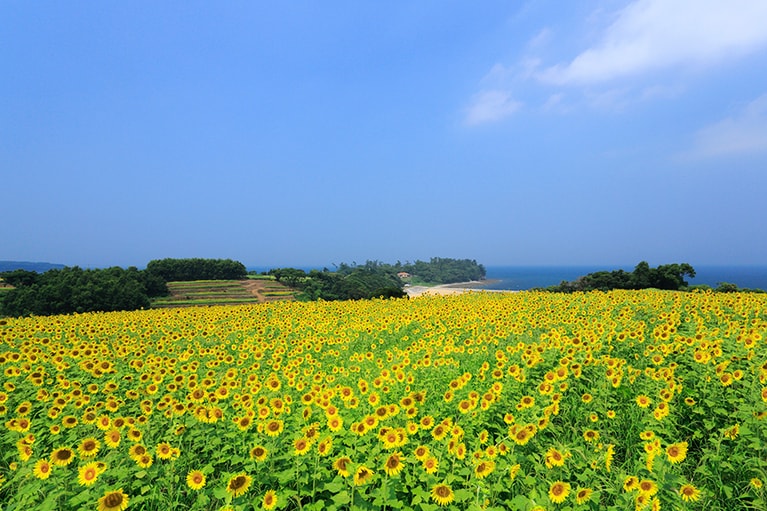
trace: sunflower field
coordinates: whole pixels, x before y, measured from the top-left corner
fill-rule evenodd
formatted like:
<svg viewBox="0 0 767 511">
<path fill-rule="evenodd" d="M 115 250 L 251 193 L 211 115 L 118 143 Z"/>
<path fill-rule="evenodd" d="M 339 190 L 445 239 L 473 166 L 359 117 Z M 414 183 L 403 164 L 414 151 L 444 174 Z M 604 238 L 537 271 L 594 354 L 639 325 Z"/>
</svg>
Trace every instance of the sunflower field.
<svg viewBox="0 0 767 511">
<path fill-rule="evenodd" d="M 560 294 L 530 292 L 490 293 L 347 302 L 297 302 L 0 319 L 0 510 L 12 510 L 347 510 L 551 510 L 766 509 L 767 453 L 767 295 L 662 292 L 646 290 Z"/>
</svg>

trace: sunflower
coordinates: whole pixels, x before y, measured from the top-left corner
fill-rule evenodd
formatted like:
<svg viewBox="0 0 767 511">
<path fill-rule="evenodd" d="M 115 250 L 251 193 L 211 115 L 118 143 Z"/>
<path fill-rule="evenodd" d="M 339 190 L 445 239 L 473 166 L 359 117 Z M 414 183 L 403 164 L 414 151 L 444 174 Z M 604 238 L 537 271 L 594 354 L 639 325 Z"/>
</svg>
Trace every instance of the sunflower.
<svg viewBox="0 0 767 511">
<path fill-rule="evenodd" d="M 294 450 L 293 455 L 296 456 L 301 456 L 305 455 L 309 451 L 311 447 L 311 443 L 304 437 L 296 439 L 293 443 Z"/>
<path fill-rule="evenodd" d="M 53 451 L 51 455 L 51 461 L 54 465 L 61 466 L 66 466 L 70 464 L 74 459 L 75 455 L 73 450 L 69 448 L 63 447 L 64 448 L 59 448 Z"/>
<path fill-rule="evenodd" d="M 163 460 L 167 460 L 173 458 L 173 449 L 170 444 L 166 443 L 167 442 L 162 442 L 157 445 L 155 450 L 157 457 Z"/>
<path fill-rule="evenodd" d="M 145 469 L 150 467 L 153 463 L 153 459 L 151 455 L 147 454 L 144 454 L 135 458 L 134 459 L 135 463 L 140 467 Z"/>
<path fill-rule="evenodd" d="M 429 474 L 433 474 L 437 472 L 439 465 L 438 459 L 434 456 L 430 456 L 424 460 L 422 464 L 424 471 Z"/>
<path fill-rule="evenodd" d="M 566 499 L 570 492 L 570 487 L 569 483 L 564 482 L 560 481 L 556 481 L 550 485 L 550 488 L 548 494 L 549 498 L 553 503 L 558 504 L 562 503 Z"/>
<path fill-rule="evenodd" d="M 265 460 L 268 454 L 268 450 L 264 447 L 260 445 L 255 445 L 250 451 L 250 455 L 251 459 L 255 459 L 257 462 L 261 462 Z"/>
<path fill-rule="evenodd" d="M 761 479 L 757 478 L 752 478 L 750 481 L 750 485 L 755 489 L 760 489 L 763 487 L 763 483 Z"/>
<path fill-rule="evenodd" d="M 495 470 L 495 462 L 491 460 L 487 460 L 485 461 L 481 461 L 476 465 L 475 470 L 475 474 L 477 478 L 482 479 L 486 477 L 490 474 Z"/>
<path fill-rule="evenodd" d="M 237 497 L 246 493 L 250 486 L 253 479 L 248 475 L 244 473 L 240 473 L 235 475 L 230 478 L 227 484 L 226 488 L 226 492 L 233 497 Z"/>
<path fill-rule="evenodd" d="M 593 492 L 590 488 L 579 488 L 575 494 L 576 500 L 576 504 L 580 505 L 585 503 L 590 500 Z"/>
<path fill-rule="evenodd" d="M 320 456 L 327 456 L 331 453 L 333 446 L 333 442 L 332 437 L 328 436 L 318 443 L 317 447 L 317 451 Z"/>
<path fill-rule="evenodd" d="M 275 490 L 268 490 L 264 496 L 262 500 L 262 508 L 265 510 L 270 510 L 275 508 L 277 504 L 277 496 Z"/>
<path fill-rule="evenodd" d="M 651 403 L 651 399 L 648 396 L 644 395 L 638 395 L 635 400 L 637 405 L 642 408 L 648 408 Z"/>
<path fill-rule="evenodd" d="M 545 458 L 545 463 L 546 467 L 550 469 L 556 466 L 560 467 L 564 465 L 567 455 L 562 453 L 552 446 L 546 453 Z"/>
<path fill-rule="evenodd" d="M 428 447 L 424 445 L 420 445 L 414 450 L 414 454 L 417 460 L 422 462 L 428 457 L 430 452 Z"/>
<path fill-rule="evenodd" d="M 186 480 L 188 487 L 196 492 L 206 485 L 206 476 L 199 470 L 191 470 L 187 475 Z"/>
<path fill-rule="evenodd" d="M 402 452 L 394 452 L 389 456 L 384 464 L 384 470 L 388 476 L 393 476 L 398 474 L 402 471 L 404 467 L 404 463 L 402 461 Z"/>
<path fill-rule="evenodd" d="M 337 472 L 337 473 L 343 477 L 347 477 L 350 475 L 349 468 L 349 464 L 351 463 L 351 459 L 347 457 L 340 457 L 334 461 L 332 466 Z"/>
<path fill-rule="evenodd" d="M 97 462 L 91 462 L 78 468 L 78 483 L 82 486 L 89 486 L 95 483 L 97 478 L 99 474 L 99 467 Z"/>
<path fill-rule="evenodd" d="M 95 456 L 98 452 L 100 448 L 100 442 L 92 437 L 88 437 L 82 441 L 78 449 L 80 456 L 84 458 L 90 458 Z"/>
<path fill-rule="evenodd" d="M 115 448 L 119 446 L 121 439 L 121 434 L 119 429 L 113 428 L 105 432 L 104 437 L 104 443 L 110 448 Z"/>
<path fill-rule="evenodd" d="M 128 453 L 131 458 L 135 460 L 147 453 L 147 449 L 141 444 L 134 444 L 129 448 Z"/>
<path fill-rule="evenodd" d="M 658 492 L 658 487 L 656 483 L 651 480 L 646 479 L 642 480 L 638 483 L 638 488 L 639 492 L 646 495 L 650 497 L 654 495 Z"/>
<path fill-rule="evenodd" d="M 639 482 L 638 478 L 635 476 L 628 476 L 624 479 L 623 488 L 625 492 L 636 490 L 638 488 Z"/>
<path fill-rule="evenodd" d="M 682 442 L 669 445 L 666 449 L 666 453 L 669 461 L 674 464 L 682 462 L 686 457 L 687 453 L 688 443 L 686 442 Z"/>
<path fill-rule="evenodd" d="M 373 476 L 373 472 L 369 469 L 363 465 L 360 465 L 357 469 L 354 475 L 353 480 L 355 486 L 359 486 L 364 484 L 368 482 Z"/>
<path fill-rule="evenodd" d="M 265 427 L 265 432 L 268 436 L 275 437 L 279 435 L 283 431 L 284 427 L 283 421 L 275 419 L 268 422 Z"/>
<path fill-rule="evenodd" d="M 455 497 L 453 491 L 449 485 L 445 484 L 436 484 L 432 489 L 431 494 L 431 498 L 440 506 L 446 506 L 453 502 Z"/>
<path fill-rule="evenodd" d="M 115 491 L 108 492 L 98 500 L 98 511 L 124 511 L 127 507 L 129 500 L 128 496 L 124 493 L 122 488 Z"/>
<path fill-rule="evenodd" d="M 514 480 L 518 474 L 521 468 L 521 466 L 518 462 L 517 464 L 512 465 L 509 470 L 509 476 L 512 482 Z"/>
<path fill-rule="evenodd" d="M 48 461 L 44 459 L 39 459 L 36 463 L 33 470 L 33 473 L 36 478 L 43 480 L 47 479 L 50 475 L 52 467 Z"/>
<path fill-rule="evenodd" d="M 599 432 L 589 429 L 584 431 L 583 436 L 584 440 L 588 442 L 595 442 L 599 439 L 600 435 Z"/>
<path fill-rule="evenodd" d="M 343 419 L 339 416 L 333 416 L 328 419 L 327 424 L 328 427 L 331 431 L 336 432 L 340 431 L 343 427 Z"/>
<path fill-rule="evenodd" d="M 684 484 L 679 488 L 679 493 L 683 501 L 688 502 L 695 502 L 701 499 L 701 491 L 692 484 Z"/>
</svg>

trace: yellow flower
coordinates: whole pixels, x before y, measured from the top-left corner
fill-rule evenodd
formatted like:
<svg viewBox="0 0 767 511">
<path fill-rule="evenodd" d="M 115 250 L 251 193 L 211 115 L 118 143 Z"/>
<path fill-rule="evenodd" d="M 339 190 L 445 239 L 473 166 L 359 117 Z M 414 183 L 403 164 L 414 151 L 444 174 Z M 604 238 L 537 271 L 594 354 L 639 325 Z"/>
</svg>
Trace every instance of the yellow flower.
<svg viewBox="0 0 767 511">
<path fill-rule="evenodd" d="M 651 399 L 648 396 L 644 395 L 638 395 L 635 400 L 637 405 L 642 408 L 648 408 L 651 403 Z"/>
<path fill-rule="evenodd" d="M 189 488 L 195 491 L 199 490 L 206 485 L 206 476 L 199 470 L 192 470 L 187 474 L 186 481 Z"/>
<path fill-rule="evenodd" d="M 173 448 L 167 442 L 163 442 L 158 444 L 155 449 L 157 457 L 163 460 L 167 460 L 173 458 Z"/>
<path fill-rule="evenodd" d="M 127 507 L 129 500 L 128 496 L 123 491 L 121 487 L 119 490 L 108 492 L 98 500 L 98 511 L 124 511 Z"/>
<path fill-rule="evenodd" d="M 275 437 L 279 435 L 283 431 L 284 427 L 283 421 L 274 419 L 268 422 L 265 427 L 265 431 L 268 436 Z"/>
<path fill-rule="evenodd" d="M 388 476 L 393 476 L 398 474 L 402 471 L 404 467 L 404 463 L 402 461 L 402 452 L 395 452 L 390 455 L 387 459 L 384 465 L 384 470 Z"/>
<path fill-rule="evenodd" d="M 628 492 L 637 489 L 639 484 L 639 479 L 635 476 L 627 476 L 624 480 L 623 487 L 624 491 Z"/>
<path fill-rule="evenodd" d="M 134 459 L 135 463 L 140 467 L 145 469 L 150 467 L 153 463 L 153 459 L 151 455 L 147 454 L 144 454 L 135 458 Z"/>
<path fill-rule="evenodd" d="M 521 465 L 518 463 L 510 467 L 509 474 L 511 480 L 513 481 L 516 477 L 521 469 Z"/>
<path fill-rule="evenodd" d="M 691 484 L 685 484 L 680 487 L 679 492 L 681 497 L 683 501 L 688 502 L 695 502 L 700 500 L 701 494 L 700 490 Z"/>
<path fill-rule="evenodd" d="M 251 459 L 255 459 L 257 462 L 261 462 L 265 460 L 268 454 L 268 450 L 260 445 L 256 445 L 251 449 L 250 454 Z"/>
<path fill-rule="evenodd" d="M 562 453 L 552 446 L 547 452 L 545 456 L 545 463 L 546 467 L 550 469 L 555 466 L 560 467 L 564 465 L 567 455 Z"/>
<path fill-rule="evenodd" d="M 100 448 L 100 442 L 92 437 L 90 437 L 83 440 L 80 445 L 78 449 L 79 454 L 84 458 L 88 458 L 93 457 L 97 454 Z"/>
<path fill-rule="evenodd" d="M 724 437 L 725 437 L 732 440 L 736 439 L 739 434 L 739 424 L 735 424 L 735 425 L 731 427 L 726 429 L 723 433 Z"/>
<path fill-rule="evenodd" d="M 669 445 L 666 449 L 666 453 L 669 461 L 674 464 L 682 462 L 686 457 L 687 453 L 688 443 L 686 442 L 682 442 Z"/>
<path fill-rule="evenodd" d="M 33 471 L 33 473 L 36 478 L 43 480 L 47 479 L 50 475 L 51 471 L 51 466 L 49 462 L 45 459 L 41 459 L 36 462 Z"/>
<path fill-rule="evenodd" d="M 308 452 L 311 447 L 311 444 L 306 438 L 302 437 L 295 440 L 293 444 L 294 450 L 294 456 L 303 456 Z"/>
<path fill-rule="evenodd" d="M 98 464 L 97 462 L 92 462 L 78 468 L 78 483 L 82 486 L 89 486 L 95 483 L 98 476 L 99 475 Z"/>
<path fill-rule="evenodd" d="M 750 485 L 755 489 L 760 489 L 763 487 L 763 483 L 761 479 L 757 478 L 752 478 L 750 481 Z"/>
<path fill-rule="evenodd" d="M 566 499 L 570 492 L 570 487 L 569 483 L 564 482 L 560 481 L 556 481 L 550 485 L 550 488 L 548 494 L 549 498 L 553 503 L 558 504 L 562 503 Z"/>
<path fill-rule="evenodd" d="M 275 508 L 277 504 L 277 498 L 275 490 L 268 490 L 264 496 L 262 500 L 262 508 L 265 510 L 270 510 Z"/>
<path fill-rule="evenodd" d="M 373 476 L 373 472 L 369 469 L 363 465 L 360 465 L 357 469 L 354 475 L 353 480 L 355 486 L 359 486 L 364 484 L 368 482 Z"/>
<path fill-rule="evenodd" d="M 641 480 L 638 484 L 638 488 L 639 492 L 646 495 L 650 497 L 654 495 L 658 492 L 658 486 L 654 481 L 645 479 L 646 480 Z"/>
<path fill-rule="evenodd" d="M 346 457 L 340 457 L 334 461 L 333 466 L 337 473 L 343 477 L 348 477 L 350 474 L 349 469 L 349 465 L 351 462 L 350 458 Z"/>
<path fill-rule="evenodd" d="M 414 450 L 414 454 L 417 460 L 422 462 L 429 456 L 430 452 L 429 448 L 424 445 L 420 445 Z"/>
<path fill-rule="evenodd" d="M 483 479 L 493 472 L 495 468 L 495 462 L 491 460 L 481 461 L 476 465 L 475 470 L 475 474 L 479 479 Z"/>
<path fill-rule="evenodd" d="M 591 496 L 593 492 L 590 488 L 581 488 L 576 491 L 575 495 L 576 499 L 576 504 L 580 505 L 590 500 Z"/>
<path fill-rule="evenodd" d="M 65 447 L 63 448 L 59 448 L 53 451 L 51 455 L 51 461 L 54 465 L 61 466 L 66 466 L 70 464 L 74 459 L 74 451 L 71 449 Z"/>
<path fill-rule="evenodd" d="M 429 456 L 428 458 L 423 461 L 422 465 L 426 473 L 433 474 L 437 472 L 439 464 L 437 458 L 433 456 Z"/>
<path fill-rule="evenodd" d="M 246 493 L 250 486 L 253 479 L 248 475 L 244 473 L 240 473 L 231 477 L 228 482 L 226 488 L 226 492 L 233 497 L 237 497 Z"/>
<path fill-rule="evenodd" d="M 451 487 L 446 484 L 436 484 L 432 489 L 431 494 L 431 498 L 440 506 L 445 506 L 449 504 L 454 501 L 454 493 L 451 488 Z"/>
<path fill-rule="evenodd" d="M 105 432 L 104 437 L 104 441 L 107 446 L 108 447 L 113 449 L 119 446 L 121 439 L 121 434 L 119 430 L 115 428 L 112 428 Z"/>
</svg>

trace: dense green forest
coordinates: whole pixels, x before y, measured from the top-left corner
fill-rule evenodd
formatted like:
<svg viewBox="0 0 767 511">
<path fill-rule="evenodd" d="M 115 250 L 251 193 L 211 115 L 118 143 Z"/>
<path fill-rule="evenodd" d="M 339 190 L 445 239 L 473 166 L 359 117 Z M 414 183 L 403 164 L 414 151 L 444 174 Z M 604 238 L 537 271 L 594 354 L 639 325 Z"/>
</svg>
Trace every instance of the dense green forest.
<svg viewBox="0 0 767 511">
<path fill-rule="evenodd" d="M 4 283 L 14 287 L 0 294 L 0 315 L 7 316 L 45 315 L 104 311 L 133 310 L 150 307 L 150 299 L 168 294 L 167 282 L 173 281 L 242 279 L 247 276 L 246 268 L 242 263 L 228 259 L 198 259 L 166 259 L 149 261 L 146 270 L 139 270 L 134 267 L 124 269 L 117 267 L 102 269 L 82 269 L 76 266 L 50 270 L 40 273 L 34 271 L 20 270 L 0 273 Z"/>
<path fill-rule="evenodd" d="M 15 287 L 2 293 L 0 303 L 0 315 L 11 316 L 46 315 L 103 311 L 132 310 L 150 307 L 150 297 L 167 295 L 167 284 L 157 275 L 131 267 L 126 270 L 118 267 L 103 269 L 82 269 L 77 266 L 51 270 L 41 273 L 23 270 L 17 270 L 0 274 L 4 282 Z"/>
<path fill-rule="evenodd" d="M 279 281 L 301 291 L 297 298 L 303 300 L 331 300 L 364 299 L 380 297 L 402 297 L 406 295 L 403 289 L 406 282 L 414 282 L 433 284 L 443 284 L 484 279 L 486 272 L 484 266 L 468 259 L 433 258 L 428 262 L 403 263 L 389 264 L 376 261 L 368 261 L 363 265 L 341 263 L 334 272 L 324 269 L 323 271 L 313 270 L 308 273 L 301 269 L 289 268 L 274 269 L 269 272 Z"/>
<path fill-rule="evenodd" d="M 605 291 L 613 289 L 645 289 L 652 288 L 664 290 L 681 290 L 686 289 L 690 286 L 684 277 L 694 278 L 696 274 L 694 268 L 686 263 L 680 263 L 661 265 L 652 269 L 647 262 L 641 261 L 631 273 L 623 270 L 593 272 L 572 281 L 564 281 L 558 285 L 546 289 L 555 292 L 567 292 L 600 290 Z"/>
<path fill-rule="evenodd" d="M 167 258 L 159 260 L 153 260 L 148 263 L 146 270 L 151 273 L 160 276 L 165 282 L 207 280 L 233 280 L 242 279 L 247 276 L 247 270 L 243 263 L 229 259 L 209 259 L 197 258 L 177 259 Z"/>
</svg>

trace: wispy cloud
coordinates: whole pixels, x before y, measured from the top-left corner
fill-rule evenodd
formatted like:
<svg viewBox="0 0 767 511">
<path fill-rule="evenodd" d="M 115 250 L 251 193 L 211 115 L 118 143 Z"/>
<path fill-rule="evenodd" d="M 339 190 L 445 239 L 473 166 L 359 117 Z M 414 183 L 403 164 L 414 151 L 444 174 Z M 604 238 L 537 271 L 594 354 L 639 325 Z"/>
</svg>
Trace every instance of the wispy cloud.
<svg viewBox="0 0 767 511">
<path fill-rule="evenodd" d="M 683 156 L 687 158 L 696 158 L 726 156 L 744 154 L 767 153 L 767 92 L 747 105 L 734 115 L 701 129 L 696 135 L 693 149 Z"/>
<path fill-rule="evenodd" d="M 486 90 L 475 94 L 466 110 L 465 123 L 470 126 L 497 121 L 507 117 L 514 113 L 520 108 L 522 104 L 512 98 L 510 91 L 502 90 Z"/>
<path fill-rule="evenodd" d="M 767 31 L 764 24 L 767 19 L 767 2 L 760 0 L 730 0 L 726 2 L 719 0 L 636 0 L 620 11 L 612 24 L 608 26 L 597 44 L 583 51 L 568 63 L 549 67 L 538 76 L 546 81 L 559 84 L 593 84 L 672 67 L 709 66 L 734 56 L 741 56 L 767 45 Z"/>
</svg>

